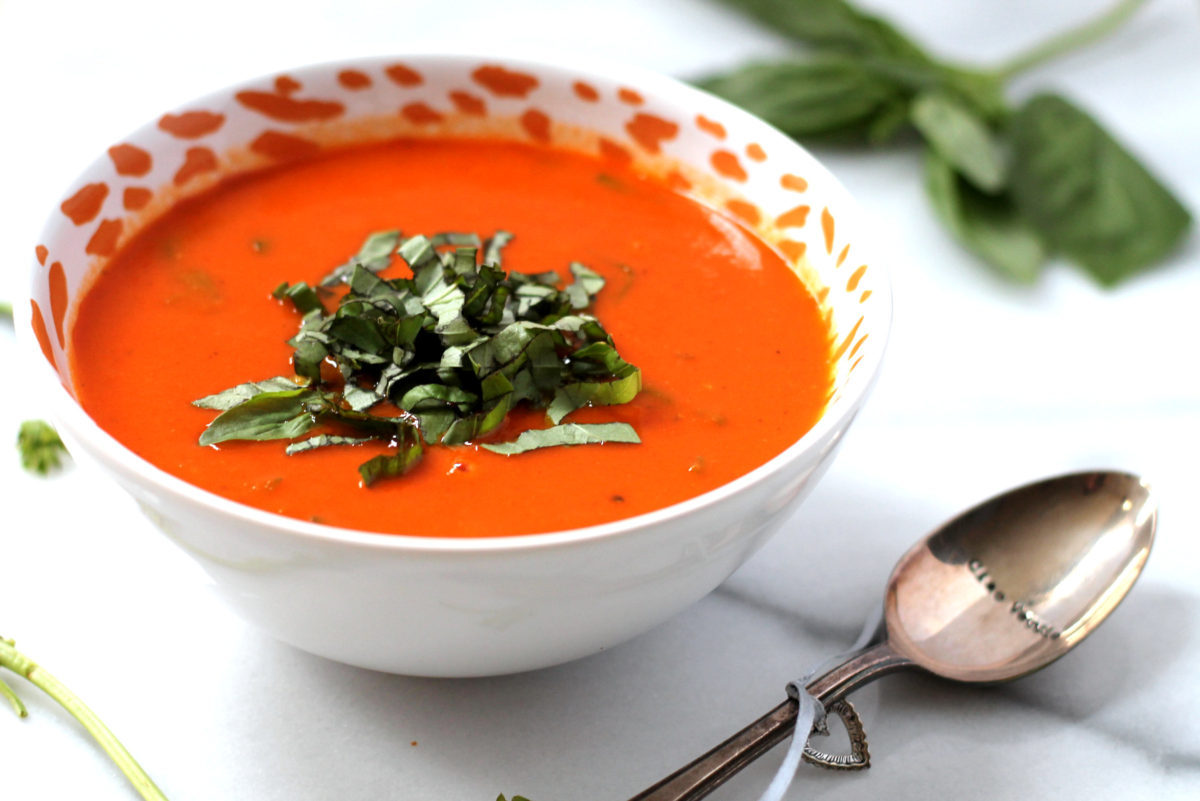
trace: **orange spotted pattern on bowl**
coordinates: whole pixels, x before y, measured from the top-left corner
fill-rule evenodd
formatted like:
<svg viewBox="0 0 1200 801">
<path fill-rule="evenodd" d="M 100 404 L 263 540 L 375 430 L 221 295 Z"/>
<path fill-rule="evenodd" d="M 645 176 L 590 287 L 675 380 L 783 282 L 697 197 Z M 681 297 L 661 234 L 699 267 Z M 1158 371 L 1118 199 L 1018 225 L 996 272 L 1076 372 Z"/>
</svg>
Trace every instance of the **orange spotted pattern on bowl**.
<svg viewBox="0 0 1200 801">
<path fill-rule="evenodd" d="M 821 300 L 830 317 L 837 368 L 833 398 L 837 398 L 863 360 L 882 358 L 869 341 L 875 316 L 886 329 L 890 294 L 870 266 L 848 195 L 818 163 L 779 133 L 765 130 L 738 109 L 697 91 L 681 101 L 656 101 L 655 75 L 586 71 L 504 59 L 449 56 L 416 56 L 309 67 L 248 82 L 170 112 L 115 144 L 69 189 L 35 249 L 37 267 L 30 297 L 30 325 L 44 355 L 69 390 L 70 378 L 66 352 L 73 299 L 87 288 L 90 276 L 144 224 L 180 199 L 204 190 L 223 177 L 307 156 L 349 143 L 398 137 L 477 136 L 501 137 L 592 152 L 606 158 L 635 163 L 755 231 L 782 253 Z"/>
</svg>

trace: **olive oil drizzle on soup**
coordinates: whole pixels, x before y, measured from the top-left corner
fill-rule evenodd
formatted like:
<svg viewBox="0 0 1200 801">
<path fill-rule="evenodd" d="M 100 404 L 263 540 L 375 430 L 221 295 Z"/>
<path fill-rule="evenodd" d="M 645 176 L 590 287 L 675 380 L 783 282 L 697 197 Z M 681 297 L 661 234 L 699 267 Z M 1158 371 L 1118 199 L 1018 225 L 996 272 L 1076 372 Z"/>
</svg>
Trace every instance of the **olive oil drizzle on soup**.
<svg viewBox="0 0 1200 801">
<path fill-rule="evenodd" d="M 447 537 L 500 536 L 563 530 L 646 513 L 714 489 L 771 459 L 809 429 L 820 415 L 831 388 L 830 333 L 814 297 L 775 252 L 735 223 L 629 168 L 574 153 L 503 142 L 405 140 L 337 151 L 316 159 L 238 178 L 178 206 L 144 230 L 105 268 L 81 302 L 72 333 L 71 356 L 77 394 L 84 407 L 107 432 L 159 468 L 224 497 L 282 515 L 367 531 Z M 190 401 L 244 382 L 290 374 L 288 339 L 297 332 L 297 313 L 270 294 L 282 281 L 315 283 L 355 251 L 369 232 L 398 227 L 407 235 L 442 231 L 513 232 L 516 238 L 504 250 L 504 269 L 529 273 L 554 270 L 567 277 L 570 261 L 583 262 L 608 280 L 590 312 L 600 319 L 625 358 L 642 369 L 643 391 L 628 405 L 578 409 L 569 422 L 630 422 L 643 442 L 552 448 L 506 457 L 472 446 L 427 446 L 423 461 L 408 475 L 363 489 L 357 466 L 387 446 L 328 447 L 287 457 L 280 442 L 228 442 L 204 448 L 196 440 L 214 414 Z M 488 441 L 512 440 L 522 429 L 547 426 L 544 410 L 517 411 Z M 398 257 L 383 276 L 404 275 L 407 269 Z"/>
</svg>

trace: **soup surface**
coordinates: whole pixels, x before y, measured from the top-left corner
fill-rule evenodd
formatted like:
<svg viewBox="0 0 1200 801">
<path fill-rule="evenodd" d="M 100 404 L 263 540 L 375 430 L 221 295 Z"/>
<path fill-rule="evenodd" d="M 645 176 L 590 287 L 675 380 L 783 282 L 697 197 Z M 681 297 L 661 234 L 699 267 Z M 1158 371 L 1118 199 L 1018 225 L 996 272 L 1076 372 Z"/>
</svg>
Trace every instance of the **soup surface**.
<svg viewBox="0 0 1200 801">
<path fill-rule="evenodd" d="M 106 431 L 159 468 L 224 497 L 282 515 L 367 531 L 447 537 L 501 536 L 562 530 L 637 515 L 699 495 L 753 469 L 785 449 L 817 421 L 831 389 L 830 332 L 815 300 L 778 254 L 729 219 L 626 167 L 573 153 L 502 142 L 406 140 L 339 151 L 308 161 L 231 180 L 180 205 L 144 230 L 105 268 L 81 302 L 72 332 L 71 355 L 76 391 L 82 405 Z M 565 276 L 571 260 L 582 262 L 608 279 L 592 310 L 613 337 L 622 356 L 642 370 L 643 391 L 628 405 L 579 409 L 567 419 L 577 422 L 629 422 L 643 442 L 552 448 L 507 457 L 469 445 L 427 447 L 423 461 L 408 475 L 363 488 L 357 466 L 387 446 L 328 447 L 287 457 L 282 442 L 228 442 L 205 448 L 196 441 L 216 412 L 193 407 L 191 401 L 238 384 L 291 373 L 289 340 L 297 331 L 299 314 L 270 294 L 281 282 L 316 282 L 357 250 L 368 232 L 396 228 L 408 235 L 445 231 L 514 232 L 504 255 L 504 269 L 531 273 L 554 269 Z M 488 441 L 512 440 L 523 428 L 547 426 L 543 410 L 515 413 Z M 398 257 L 383 277 L 409 274 Z"/>
</svg>

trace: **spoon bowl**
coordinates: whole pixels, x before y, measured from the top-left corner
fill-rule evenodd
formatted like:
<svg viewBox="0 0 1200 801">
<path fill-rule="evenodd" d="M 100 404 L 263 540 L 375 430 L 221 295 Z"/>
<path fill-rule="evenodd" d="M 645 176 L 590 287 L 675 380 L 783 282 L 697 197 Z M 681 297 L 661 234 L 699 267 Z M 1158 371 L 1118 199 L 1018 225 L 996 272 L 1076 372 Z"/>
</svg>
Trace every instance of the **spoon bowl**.
<svg viewBox="0 0 1200 801">
<path fill-rule="evenodd" d="M 1149 556 L 1157 515 L 1149 488 L 1135 476 L 1121 473 L 1079 473 L 1027 485 L 985 502 L 943 525 L 901 558 L 890 579 L 884 605 L 889 646 L 923 669 L 945 678 L 965 682 L 1000 682 L 1022 677 L 1058 659 L 1091 632 L 1127 594 Z"/>
<path fill-rule="evenodd" d="M 886 673 L 919 668 L 946 679 L 969 683 L 997 683 L 1026 676 L 1063 656 L 1100 624 L 1128 593 L 1148 558 L 1156 525 L 1157 505 L 1148 486 L 1138 476 L 1117 472 L 1089 472 L 1061 476 L 1017 488 L 978 505 L 941 526 L 903 555 L 890 576 L 884 600 L 884 621 L 872 641 L 808 683 L 804 690 L 829 710 L 849 693 Z M 683 768 L 634 797 L 631 801 L 697 801 L 790 734 L 796 725 L 800 703 L 793 697 Z M 835 757 L 821 763 L 831 767 L 866 767 L 866 759 L 851 763 Z"/>
</svg>

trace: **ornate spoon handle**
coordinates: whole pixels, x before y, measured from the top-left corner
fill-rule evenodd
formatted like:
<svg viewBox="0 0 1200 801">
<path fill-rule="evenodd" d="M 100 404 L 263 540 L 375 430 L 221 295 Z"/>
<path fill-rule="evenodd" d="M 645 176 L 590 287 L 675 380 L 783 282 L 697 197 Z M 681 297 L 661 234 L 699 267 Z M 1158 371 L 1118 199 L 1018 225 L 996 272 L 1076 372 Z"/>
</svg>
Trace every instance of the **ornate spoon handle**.
<svg viewBox="0 0 1200 801">
<path fill-rule="evenodd" d="M 789 735 L 795 727 L 798 705 L 796 701 L 789 699 L 703 755 L 633 798 L 629 801 L 698 801 Z M 806 689 L 828 708 L 850 692 L 883 675 L 912 667 L 912 662 L 894 651 L 886 641 L 854 653 L 841 663 L 809 683 Z"/>
</svg>

